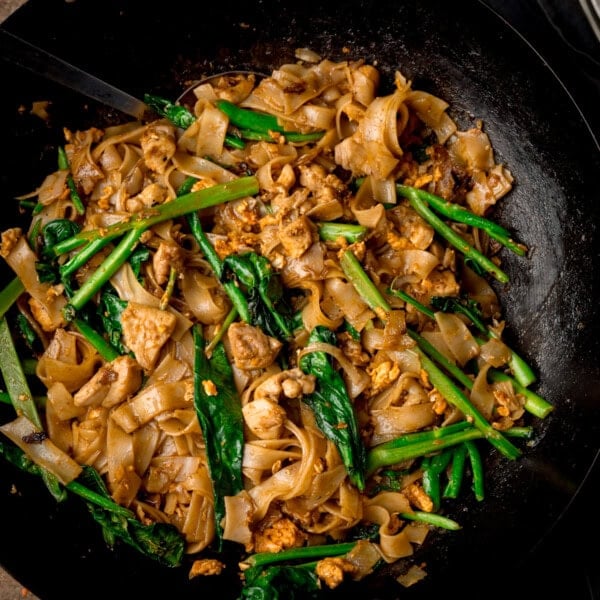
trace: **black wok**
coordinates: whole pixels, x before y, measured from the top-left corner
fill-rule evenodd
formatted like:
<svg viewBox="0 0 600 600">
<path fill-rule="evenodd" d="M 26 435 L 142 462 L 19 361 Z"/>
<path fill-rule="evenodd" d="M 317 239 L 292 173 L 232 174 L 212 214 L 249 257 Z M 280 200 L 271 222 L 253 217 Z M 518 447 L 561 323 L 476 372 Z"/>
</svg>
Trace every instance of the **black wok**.
<svg viewBox="0 0 600 600">
<path fill-rule="evenodd" d="M 527 357 L 540 376 L 536 390 L 556 406 L 555 412 L 537 425 L 535 438 L 518 462 L 510 463 L 492 451 L 487 456 L 486 500 L 481 503 L 466 499 L 447 509 L 464 527 L 459 532 L 433 534 L 416 557 L 427 564 L 428 578 L 406 591 L 393 581 L 394 570 L 337 591 L 335 597 L 356 589 L 366 598 L 426 598 L 442 592 L 450 598 L 494 597 L 512 577 L 532 581 L 544 577 L 558 586 L 569 584 L 570 572 L 543 572 L 526 567 L 533 553 L 575 497 L 596 456 L 600 443 L 600 384 L 597 294 L 600 214 L 597 181 L 600 157 L 594 137 L 566 90 L 531 47 L 484 5 L 478 2 L 363 0 L 290 2 L 266 0 L 235 6 L 224 3 L 182 3 L 151 9 L 146 3 L 106 0 L 31 0 L 5 23 L 6 28 L 139 97 L 147 91 L 175 99 L 191 80 L 219 70 L 253 68 L 264 72 L 292 58 L 295 47 L 308 47 L 330 58 L 362 57 L 377 64 L 388 83 L 399 68 L 415 85 L 449 100 L 452 116 L 465 128 L 481 118 L 501 162 L 508 164 L 517 185 L 494 215 L 531 249 L 526 259 L 503 255 L 511 282 L 498 289 L 509 325 L 509 341 Z M 237 597 L 238 585 L 234 567 L 226 577 L 187 580 L 187 569 L 166 570 L 122 547 L 110 551 L 78 499 L 57 506 L 40 483 L 4 464 L 0 464 L 0 564 L 43 600 L 78 598 L 153 598 Z M 55 167 L 56 145 L 62 141 L 62 126 L 74 129 L 118 121 L 123 116 L 0 61 L 2 132 L 0 171 L 1 229 L 20 223 L 12 197 L 32 190 Z M 17 109 L 36 100 L 51 100 L 49 123 Z M 581 515 L 581 544 L 593 527 L 592 516 Z M 511 596 L 518 599 L 524 588 L 511 583 Z M 10 409 L 2 407 L 0 419 L 10 419 Z M 7 269 L 1 270 L 2 286 L 9 280 Z"/>
</svg>

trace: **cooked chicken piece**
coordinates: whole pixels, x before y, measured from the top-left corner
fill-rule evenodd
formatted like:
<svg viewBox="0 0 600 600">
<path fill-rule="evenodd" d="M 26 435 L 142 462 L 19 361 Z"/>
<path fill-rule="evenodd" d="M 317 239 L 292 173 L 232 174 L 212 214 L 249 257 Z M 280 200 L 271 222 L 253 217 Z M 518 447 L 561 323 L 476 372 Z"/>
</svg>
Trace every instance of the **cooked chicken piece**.
<svg viewBox="0 0 600 600">
<path fill-rule="evenodd" d="M 170 312 L 130 301 L 121 315 L 121 323 L 123 331 L 123 342 L 134 354 L 138 362 L 144 369 L 149 370 L 153 368 L 159 355 L 160 350 L 175 329 L 176 321 L 176 316 Z"/>
<path fill-rule="evenodd" d="M 389 361 L 385 361 L 372 368 L 368 368 L 367 372 L 371 378 L 371 394 L 374 395 L 387 387 L 399 377 L 400 373 L 400 366 L 395 362 Z"/>
<path fill-rule="evenodd" d="M 145 163 L 149 169 L 158 173 L 164 173 L 166 166 L 177 150 L 175 136 L 173 127 L 163 123 L 157 124 L 149 124 L 141 138 L 141 145 Z"/>
<path fill-rule="evenodd" d="M 434 508 L 432 500 L 419 484 L 415 482 L 416 483 L 412 483 L 402 490 L 404 494 L 408 499 L 410 503 L 418 509 L 427 512 L 432 512 Z"/>
<path fill-rule="evenodd" d="M 234 361 L 237 367 L 241 369 L 253 369 L 264 368 L 272 364 L 282 346 L 281 342 L 272 337 L 266 335 L 258 328 L 248 324 L 238 322 L 231 325 L 228 329 L 228 336 L 230 343 Z"/>
<path fill-rule="evenodd" d="M 100 405 L 109 408 L 123 402 L 131 394 L 138 390 L 142 381 L 142 370 L 138 362 L 127 356 L 120 356 L 111 362 L 101 366 L 94 376 L 81 387 L 74 395 L 74 405 L 79 406 L 95 406 Z"/>
<path fill-rule="evenodd" d="M 402 237 L 408 239 L 414 247 L 423 250 L 427 249 L 432 242 L 434 237 L 434 229 L 408 205 L 400 204 L 390 211 L 390 216 L 398 229 Z"/>
<path fill-rule="evenodd" d="M 19 228 L 12 228 L 2 232 L 1 236 L 0 255 L 3 258 L 7 258 L 11 251 L 14 247 L 22 234 L 22 230 Z"/>
<path fill-rule="evenodd" d="M 316 573 L 320 580 L 324 582 L 330 589 L 336 588 L 343 581 L 345 573 L 353 573 L 357 571 L 357 567 L 347 560 L 340 557 L 328 557 L 317 562 Z"/>
<path fill-rule="evenodd" d="M 172 266 L 178 272 L 182 272 L 184 260 L 182 248 L 173 243 L 161 242 L 153 257 L 153 268 L 156 281 L 158 285 L 162 285 L 168 281 Z"/>
<path fill-rule="evenodd" d="M 271 376 L 257 386 L 254 392 L 254 403 L 258 400 L 267 400 L 273 403 L 277 403 L 282 395 L 290 399 L 313 393 L 315 388 L 315 377 L 304 373 L 298 368 L 286 370 Z"/>
<path fill-rule="evenodd" d="M 65 325 L 65 320 L 61 317 L 62 313 L 50 312 L 49 307 L 33 297 L 31 297 L 28 302 L 33 317 L 40 325 L 45 332 L 52 332 Z M 59 299 L 64 305 L 64 297 L 60 297 Z"/>
<path fill-rule="evenodd" d="M 334 198 L 340 198 L 347 190 L 344 184 L 335 174 L 329 173 L 321 166 L 317 164 L 312 164 L 308 165 L 299 165 L 300 177 L 300 184 L 310 190 L 314 196 L 322 200 L 325 198 L 329 199 Z"/>
<path fill-rule="evenodd" d="M 366 366 L 370 361 L 370 357 L 363 349 L 361 342 L 358 340 L 354 340 L 350 334 L 346 332 L 344 332 L 338 336 L 338 342 L 345 356 L 356 366 Z"/>
<path fill-rule="evenodd" d="M 268 439 L 278 439 L 283 434 L 284 426 L 287 416 L 285 409 L 276 403 L 265 399 L 259 399 L 248 403 L 243 406 L 242 410 L 245 423 L 249 430 L 258 438 L 263 440 Z"/>
<path fill-rule="evenodd" d="M 207 559 L 194 560 L 188 575 L 190 579 L 200 575 L 208 576 L 211 575 L 220 575 L 225 567 L 225 564 L 216 559 Z"/>
<path fill-rule="evenodd" d="M 165 187 L 157 183 L 152 183 L 143 188 L 141 192 L 135 196 L 127 200 L 126 204 L 126 208 L 128 212 L 134 213 L 164 202 L 167 195 L 167 191 Z"/>
<path fill-rule="evenodd" d="M 278 552 L 290 548 L 302 546 L 306 538 L 305 534 L 289 519 L 282 518 L 270 524 L 262 530 L 255 532 L 254 537 L 254 550 L 256 553 L 265 552 Z"/>
<path fill-rule="evenodd" d="M 280 240 L 284 248 L 287 258 L 300 258 L 317 238 L 314 230 L 311 225 L 310 220 L 303 216 L 294 219 L 290 222 L 282 226 L 279 233 Z"/>
</svg>

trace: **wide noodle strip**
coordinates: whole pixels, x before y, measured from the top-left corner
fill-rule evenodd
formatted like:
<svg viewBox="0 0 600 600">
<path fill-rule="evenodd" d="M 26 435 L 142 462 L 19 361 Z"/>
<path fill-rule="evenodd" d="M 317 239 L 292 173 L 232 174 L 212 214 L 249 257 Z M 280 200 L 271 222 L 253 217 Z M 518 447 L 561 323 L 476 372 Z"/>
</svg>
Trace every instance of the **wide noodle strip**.
<svg viewBox="0 0 600 600">
<path fill-rule="evenodd" d="M 167 525 L 182 541 L 190 577 L 222 573 L 226 559 L 219 554 L 224 542 L 239 546 L 242 568 L 241 583 L 249 586 L 290 557 L 290 569 L 311 565 L 300 577 L 323 589 L 368 576 L 378 565 L 412 557 L 428 540 L 432 528 L 458 529 L 439 491 L 455 497 L 449 476 L 481 480 L 477 448 L 517 459 L 521 452 L 516 437 L 529 433 L 528 416 L 544 417 L 552 408 L 528 388 L 536 376 L 503 338 L 505 323 L 492 280 L 505 281 L 500 252 L 509 232 L 490 221 L 490 210 L 513 186 L 509 169 L 495 160 L 492 143 L 479 120 L 459 131 L 446 100 L 419 89 L 398 69 L 384 94 L 380 71 L 363 60 L 322 58 L 307 48 L 297 50 L 297 61 L 280 65 L 268 76 L 228 75 L 199 84 L 189 107 L 148 95 L 160 119 L 65 133 L 67 167 L 50 174 L 30 197 L 38 199 L 28 227 L 3 231 L 1 254 L 22 283 L 19 301 L 3 310 L 29 337 L 37 381 L 46 388 L 42 432 L 21 415 L 0 428 L 31 460 L 66 484 L 76 480 L 84 467 L 96 469 L 112 502 L 127 508 L 140 525 Z M 74 205 L 72 181 L 86 212 Z M 522 257 L 527 248 L 509 240 Z"/>
</svg>

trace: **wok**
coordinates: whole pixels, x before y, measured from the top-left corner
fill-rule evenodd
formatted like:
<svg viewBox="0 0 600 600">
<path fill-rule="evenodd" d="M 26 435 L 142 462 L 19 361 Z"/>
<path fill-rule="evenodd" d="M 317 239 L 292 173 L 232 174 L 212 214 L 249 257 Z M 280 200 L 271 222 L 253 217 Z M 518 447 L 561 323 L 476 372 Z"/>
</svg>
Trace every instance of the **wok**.
<svg viewBox="0 0 600 600">
<path fill-rule="evenodd" d="M 400 69 L 418 87 L 448 100 L 451 114 L 463 129 L 482 119 L 500 161 L 507 164 L 515 177 L 514 189 L 493 215 L 531 249 L 526 259 L 502 254 L 511 283 L 497 288 L 505 310 L 509 343 L 528 359 L 540 376 L 535 389 L 555 405 L 554 413 L 536 425 L 536 434 L 519 461 L 510 463 L 493 451 L 486 455 L 486 500 L 479 504 L 467 496 L 447 509 L 462 524 L 462 531 L 432 534 L 416 557 L 427 564 L 428 578 L 406 591 L 393 581 L 393 568 L 351 588 L 367 598 L 424 598 L 443 592 L 448 597 L 492 597 L 512 578 L 552 577 L 557 586 L 570 575 L 519 569 L 556 524 L 578 492 L 595 459 L 600 442 L 600 383 L 597 294 L 600 214 L 597 186 L 600 160 L 597 143 L 576 105 L 550 69 L 526 42 L 481 2 L 350 0 L 342 2 L 263 0 L 241 4 L 189 3 L 152 10 L 144 3 L 109 0 L 31 0 L 5 23 L 6 28 L 139 97 L 147 91 L 175 99 L 191 81 L 216 71 L 239 68 L 266 71 L 292 58 L 295 47 L 308 47 L 334 60 L 357 56 L 377 64 L 389 86 L 395 69 Z M 5 464 L 0 464 L 0 563 L 24 585 L 45 600 L 90 597 L 194 598 L 219 593 L 221 598 L 235 598 L 239 588 L 234 568 L 227 577 L 187 579 L 187 569 L 165 569 L 121 546 L 110 551 L 78 498 L 57 506 L 39 482 Z M 56 145 L 62 142 L 62 126 L 74 129 L 117 122 L 124 116 L 26 72 L 0 62 L 2 131 L 0 179 L 2 229 L 20 223 L 13 197 L 31 190 L 55 167 Z M 50 100 L 48 123 L 17 108 L 38 100 Z M 2 408 L 1 419 L 11 418 L 10 408 Z M 349 593 L 344 584 L 332 596 Z M 2 265 L 3 286 L 10 275 Z M 520 597 L 513 582 L 511 597 Z M 581 522 L 587 532 L 592 523 Z"/>
</svg>

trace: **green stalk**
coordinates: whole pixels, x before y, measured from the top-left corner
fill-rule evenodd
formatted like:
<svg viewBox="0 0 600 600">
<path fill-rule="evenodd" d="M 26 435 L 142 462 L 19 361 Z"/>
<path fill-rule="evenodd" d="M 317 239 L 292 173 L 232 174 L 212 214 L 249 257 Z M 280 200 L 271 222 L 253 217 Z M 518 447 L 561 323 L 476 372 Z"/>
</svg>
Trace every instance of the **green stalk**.
<svg viewBox="0 0 600 600">
<path fill-rule="evenodd" d="M 0 371 L 12 403 L 17 415 L 24 415 L 38 430 L 43 431 L 43 425 L 16 351 L 6 318 L 0 319 Z M 57 478 L 51 473 L 43 468 L 42 475 L 45 484 L 52 496 L 58 500 L 64 498 L 64 493 Z"/>
<path fill-rule="evenodd" d="M 254 554 L 247 558 L 244 563 L 252 567 L 259 566 L 265 566 L 291 560 L 299 560 L 317 558 L 317 559 L 346 554 L 352 550 L 357 542 L 345 542 L 347 543 L 332 544 L 294 548 L 275 553 L 267 552 Z"/>
<path fill-rule="evenodd" d="M 336 242 L 340 237 L 344 239 L 349 243 L 354 243 L 363 240 L 368 231 L 367 227 L 356 224 L 339 223 L 331 222 L 318 222 L 317 225 L 320 238 L 324 241 L 329 241 Z"/>
<path fill-rule="evenodd" d="M 468 258 L 472 260 L 502 283 L 507 283 L 509 280 L 508 275 L 503 271 L 487 257 L 466 242 L 465 240 L 428 208 L 427 204 L 420 198 L 415 189 L 411 188 L 405 189 L 406 197 L 413 208 L 424 220 L 430 224 L 437 233 L 443 237 L 458 250 Z"/>
<path fill-rule="evenodd" d="M 470 377 L 459 368 L 456 364 L 451 361 L 431 343 L 415 331 L 407 327 L 407 333 L 427 355 L 435 361 L 441 366 L 459 382 L 468 389 L 471 390 L 473 386 L 473 382 Z"/>
<path fill-rule="evenodd" d="M 353 285 L 367 305 L 380 317 L 382 310 L 386 313 L 391 312 L 391 307 L 387 301 L 365 272 L 362 266 L 352 251 L 349 249 L 342 254 L 340 261 L 340 265 L 346 276 Z"/>
<path fill-rule="evenodd" d="M 418 458 L 443 449 L 448 448 L 472 439 L 481 439 L 483 435 L 481 431 L 473 427 L 462 431 L 451 433 L 434 441 L 420 441 L 393 448 L 385 448 L 383 444 L 370 449 L 367 455 L 367 475 L 370 475 L 378 469 L 382 467 L 394 465 L 407 460 Z"/>
<path fill-rule="evenodd" d="M 279 134 L 284 137 L 287 142 L 294 143 L 300 143 L 317 141 L 323 137 L 324 133 L 323 131 L 304 133 L 288 131 L 283 131 Z M 247 129 L 240 129 L 239 131 L 241 138 L 253 141 L 258 141 L 277 142 L 276 138 L 265 132 L 254 131 Z"/>
<path fill-rule="evenodd" d="M 453 530 L 453 531 L 461 529 L 460 524 L 453 520 L 438 514 L 421 511 L 416 511 L 412 512 L 402 512 L 398 514 L 401 519 L 422 522 L 438 527 L 449 530 Z"/>
<path fill-rule="evenodd" d="M 430 309 L 426 306 L 402 290 L 390 288 L 388 292 L 400 298 L 406 302 L 410 304 L 416 308 L 421 312 L 432 319 L 435 319 L 435 315 L 434 311 Z"/>
<path fill-rule="evenodd" d="M 223 270 L 223 263 L 217 253 L 204 231 L 202 229 L 200 219 L 196 211 L 187 216 L 189 226 L 192 234 L 196 240 L 200 248 L 216 277 L 220 281 Z M 224 282 L 222 285 L 229 297 L 235 310 L 246 323 L 251 323 L 251 316 L 248 303 L 243 293 L 234 282 Z"/>
<path fill-rule="evenodd" d="M 428 204 L 435 210 L 445 216 L 454 221 L 459 222 L 484 230 L 488 235 L 515 253 L 520 256 L 524 256 L 526 252 L 522 246 L 516 243 L 511 239 L 510 234 L 506 229 L 494 222 L 484 217 L 474 213 L 460 205 L 449 202 L 444 199 L 425 190 L 399 184 L 396 187 L 398 193 L 408 199 L 411 193 L 416 193 L 420 199 Z"/>
<path fill-rule="evenodd" d="M 98 352 L 103 359 L 109 362 L 114 360 L 120 356 L 119 352 L 85 321 L 76 317 L 73 322 L 75 326 L 79 331 Z"/>
<path fill-rule="evenodd" d="M 129 509 L 123 506 L 119 505 L 76 481 L 71 481 L 65 486 L 68 490 L 84 499 L 101 508 L 108 510 L 115 515 L 123 517 L 127 519 L 134 519 L 136 518 L 133 512 Z"/>
<path fill-rule="evenodd" d="M 389 450 L 412 444 L 424 442 L 432 443 L 433 448 L 436 444 L 436 440 L 439 440 L 451 434 L 458 433 L 469 429 L 473 429 L 473 425 L 466 420 L 442 427 L 439 427 L 429 430 L 405 434 L 376 446 L 377 449 L 382 450 L 382 449 Z"/>
<path fill-rule="evenodd" d="M 437 351 L 434 347 L 421 337 L 420 346 L 459 381 L 464 385 L 471 389 L 472 383 L 467 376 L 442 354 Z M 509 365 L 517 380 L 521 385 L 525 387 L 536 381 L 536 375 L 528 364 L 516 352 L 509 348 L 511 354 Z M 389 289 L 390 293 L 399 297 L 416 308 L 421 312 L 430 318 L 435 319 L 435 313 L 430 309 L 402 290 L 396 289 Z M 478 318 L 469 313 L 469 317 L 480 331 L 488 338 L 502 339 L 497 333 L 485 326 Z M 477 342 L 481 345 L 486 341 L 476 338 Z M 415 339 L 416 333 L 409 331 L 408 333 Z M 425 348 L 429 345 L 429 349 Z"/>
<path fill-rule="evenodd" d="M 469 440 L 483 439 L 486 435 L 470 423 L 468 427 L 455 428 L 451 425 L 426 432 L 418 432 L 414 434 L 409 434 L 371 448 L 367 455 L 367 476 L 371 475 L 379 468 L 398 464 L 404 461 L 422 457 L 459 444 Z M 530 438 L 532 434 L 532 427 L 514 427 L 504 432 L 507 437 L 522 438 Z M 423 434 L 435 433 L 430 439 Z"/>
<path fill-rule="evenodd" d="M 114 239 L 133 229 L 145 230 L 159 223 L 186 215 L 192 212 L 248 196 L 256 195 L 259 190 L 256 176 L 248 176 L 236 179 L 229 182 L 206 188 L 180 196 L 170 201 L 140 212 L 127 221 L 116 223 L 102 230 L 82 231 L 68 239 L 58 243 L 52 249 L 56 257 L 76 248 L 91 240 L 102 238 Z"/>
<path fill-rule="evenodd" d="M 420 358 L 422 367 L 427 373 L 431 383 L 447 401 L 458 409 L 483 433 L 485 438 L 505 456 L 510 459 L 516 459 L 521 455 L 521 451 L 516 447 L 488 422 L 462 391 L 447 377 L 425 353 L 418 346 L 414 347 Z"/>
<path fill-rule="evenodd" d="M 437 366 L 418 345 L 414 348 L 420 358 L 422 367 L 427 373 L 431 383 L 447 401 L 460 410 L 484 435 L 486 439 L 508 458 L 516 459 L 522 452 L 503 436 L 501 432 L 493 428 L 467 397 Z M 390 308 L 386 301 L 364 271 L 359 262 L 350 250 L 346 250 L 340 262 L 344 271 L 359 293 L 365 300 L 370 307 L 388 312 Z"/>
<path fill-rule="evenodd" d="M 0 292 L 0 318 L 3 318 L 6 313 L 14 303 L 25 290 L 24 286 L 20 279 L 14 277 Z"/>
<path fill-rule="evenodd" d="M 83 215 L 85 212 L 85 208 L 82 201 L 71 173 L 69 172 L 67 176 L 67 184 L 69 188 L 72 202 L 78 214 Z M 62 170 L 70 170 L 70 167 L 66 153 L 63 147 L 59 145 L 58 150 L 58 168 Z"/>
<path fill-rule="evenodd" d="M 554 410 L 554 406 L 542 397 L 522 385 L 515 379 L 504 373 L 495 369 L 488 370 L 488 376 L 492 381 L 497 382 L 507 381 L 511 383 L 515 391 L 525 397 L 525 402 L 524 409 L 535 416 L 543 419 Z"/>
<path fill-rule="evenodd" d="M 467 450 L 471 466 L 473 483 L 472 485 L 475 497 L 478 501 L 482 501 L 484 498 L 484 472 L 483 463 L 478 449 L 472 441 L 468 440 L 464 444 Z"/>
<path fill-rule="evenodd" d="M 278 122 L 277 117 L 264 113 L 260 113 L 256 111 L 242 108 L 231 102 L 223 99 L 220 99 L 215 102 L 216 107 L 220 110 L 228 117 L 230 124 L 240 129 L 240 133 L 241 137 L 252 140 L 263 141 L 274 141 L 270 134 L 273 132 L 278 132 L 285 136 L 286 140 L 290 142 L 300 142 L 315 141 L 319 139 L 324 135 L 323 131 L 308 133 L 303 133 L 291 131 L 286 131 Z"/>
<path fill-rule="evenodd" d="M 453 448 L 453 455 L 448 482 L 444 490 L 443 495 L 444 498 L 450 498 L 454 499 L 458 498 L 464 477 L 467 449 L 465 444 L 461 444 Z"/>
<path fill-rule="evenodd" d="M 63 309 L 63 315 L 67 321 L 73 320 L 77 311 L 81 309 L 97 292 L 117 271 L 125 262 L 131 254 L 144 231 L 141 227 L 129 230 L 112 253 L 106 258 L 98 268 L 72 296 L 69 303 Z"/>
<path fill-rule="evenodd" d="M 219 343 L 229 327 L 235 320 L 238 316 L 238 312 L 235 306 L 233 306 L 211 340 L 207 345 L 205 349 L 205 353 L 207 357 L 211 356 L 214 349 L 218 343 Z"/>
<path fill-rule="evenodd" d="M 63 279 L 69 276 L 88 262 L 91 258 L 112 241 L 110 238 L 105 238 L 101 237 L 88 242 L 84 248 L 64 264 L 59 267 L 60 274 Z"/>
<path fill-rule="evenodd" d="M 17 414 L 26 416 L 39 430 L 43 429 L 42 422 L 18 357 L 6 318 L 0 319 L 0 369 L 5 385 Z"/>
</svg>

